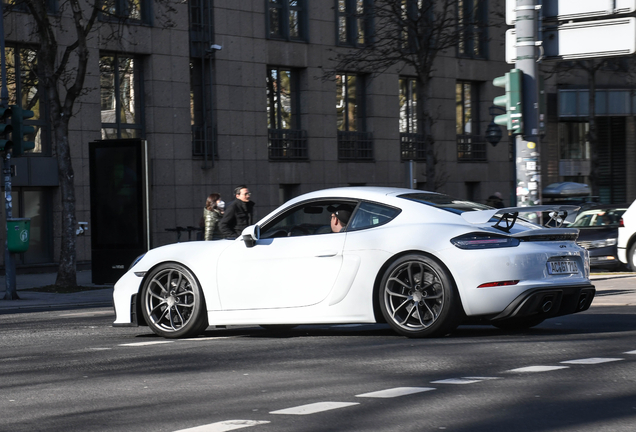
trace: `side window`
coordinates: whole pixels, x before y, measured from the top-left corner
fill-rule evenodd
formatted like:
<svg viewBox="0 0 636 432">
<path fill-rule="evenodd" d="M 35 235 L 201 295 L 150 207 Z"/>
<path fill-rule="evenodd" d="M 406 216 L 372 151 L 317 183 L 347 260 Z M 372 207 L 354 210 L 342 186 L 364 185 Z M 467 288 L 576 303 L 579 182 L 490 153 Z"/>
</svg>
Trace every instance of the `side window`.
<svg viewBox="0 0 636 432">
<path fill-rule="evenodd" d="M 331 215 L 336 207 L 343 206 L 347 206 L 347 208 L 354 208 L 356 203 L 346 202 L 348 203 L 333 200 L 329 201 L 314 202 L 302 204 L 286 211 L 271 221 L 265 224 L 261 229 L 261 238 L 291 237 L 332 233 L 331 226 Z"/>
<path fill-rule="evenodd" d="M 357 210 L 349 226 L 349 231 L 354 230 L 359 230 L 383 225 L 387 223 L 397 216 L 400 212 L 400 210 L 395 208 L 368 202 L 363 202 Z"/>
</svg>

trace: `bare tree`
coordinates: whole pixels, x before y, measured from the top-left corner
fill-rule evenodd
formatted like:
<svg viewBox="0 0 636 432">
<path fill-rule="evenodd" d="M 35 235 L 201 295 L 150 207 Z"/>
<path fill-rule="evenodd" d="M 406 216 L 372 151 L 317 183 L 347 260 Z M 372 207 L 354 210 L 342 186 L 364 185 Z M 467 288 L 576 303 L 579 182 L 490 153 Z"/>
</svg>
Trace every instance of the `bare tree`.
<svg viewBox="0 0 636 432">
<path fill-rule="evenodd" d="M 485 2 L 478 0 L 377 0 L 359 17 L 367 21 L 368 41 L 364 46 L 338 53 L 335 58 L 335 70 L 327 72 L 332 75 L 340 71 L 355 71 L 372 74 L 380 74 L 395 66 L 399 71 L 414 75 L 417 82 L 417 132 L 423 135 L 426 148 L 426 169 L 427 187 L 434 190 L 442 184 L 443 180 L 436 171 L 437 162 L 432 131 L 434 120 L 434 110 L 430 102 L 431 84 L 435 61 L 439 54 L 446 50 L 458 47 L 466 49 L 480 49 L 472 43 L 481 38 L 487 22 L 485 18 Z"/>
<path fill-rule="evenodd" d="M 69 121 L 74 115 L 74 106 L 80 97 L 93 90 L 85 87 L 85 79 L 87 74 L 90 48 L 89 43 L 92 37 L 103 43 L 114 41 L 121 37 L 121 30 L 132 13 L 141 15 L 138 1 L 125 1 L 128 15 L 124 16 L 116 8 L 116 2 L 109 0 L 65 0 L 60 3 L 58 13 L 51 15 L 50 0 L 17 0 L 13 6 L 15 10 L 24 11 L 35 24 L 32 37 L 37 44 L 37 66 L 34 72 L 37 77 L 38 84 L 45 93 L 49 109 L 49 120 L 52 132 L 52 143 L 57 159 L 62 210 L 61 245 L 58 272 L 55 285 L 77 286 L 76 263 L 76 201 L 74 173 L 69 143 Z M 164 5 L 161 11 L 161 26 L 168 27 L 173 25 L 170 16 L 175 11 L 170 4 L 172 0 L 161 0 L 155 3 Z M 108 26 L 108 31 L 99 33 L 99 39 L 96 33 L 104 26 Z"/>
</svg>

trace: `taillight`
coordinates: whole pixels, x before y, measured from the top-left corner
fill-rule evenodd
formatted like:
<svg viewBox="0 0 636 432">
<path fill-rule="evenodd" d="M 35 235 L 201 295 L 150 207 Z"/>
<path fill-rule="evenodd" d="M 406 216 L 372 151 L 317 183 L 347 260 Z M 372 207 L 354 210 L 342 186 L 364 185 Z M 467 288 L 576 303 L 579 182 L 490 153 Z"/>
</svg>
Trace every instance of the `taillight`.
<svg viewBox="0 0 636 432">
<path fill-rule="evenodd" d="M 481 233 L 472 233 L 466 234 L 454 238 L 450 240 L 452 244 L 461 249 L 483 249 L 492 248 L 515 247 L 519 245 L 520 241 L 521 240 L 511 237 L 493 234 Z"/>
<path fill-rule="evenodd" d="M 623 218 L 621 217 L 619 221 L 619 227 L 625 227 Z"/>
<path fill-rule="evenodd" d="M 478 288 L 489 287 L 509 286 L 518 284 L 520 280 L 510 280 L 508 281 L 502 281 L 485 283 L 478 286 Z"/>
</svg>

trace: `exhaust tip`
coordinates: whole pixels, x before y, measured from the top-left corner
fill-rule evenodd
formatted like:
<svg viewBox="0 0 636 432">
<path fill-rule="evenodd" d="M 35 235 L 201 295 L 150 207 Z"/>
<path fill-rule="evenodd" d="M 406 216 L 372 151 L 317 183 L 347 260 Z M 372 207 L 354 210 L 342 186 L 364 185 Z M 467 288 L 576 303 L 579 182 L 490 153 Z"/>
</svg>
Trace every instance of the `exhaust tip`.
<svg viewBox="0 0 636 432">
<path fill-rule="evenodd" d="M 553 303 L 552 300 L 546 300 L 541 307 L 541 310 L 545 313 L 549 312 L 552 308 L 553 307 Z"/>
</svg>

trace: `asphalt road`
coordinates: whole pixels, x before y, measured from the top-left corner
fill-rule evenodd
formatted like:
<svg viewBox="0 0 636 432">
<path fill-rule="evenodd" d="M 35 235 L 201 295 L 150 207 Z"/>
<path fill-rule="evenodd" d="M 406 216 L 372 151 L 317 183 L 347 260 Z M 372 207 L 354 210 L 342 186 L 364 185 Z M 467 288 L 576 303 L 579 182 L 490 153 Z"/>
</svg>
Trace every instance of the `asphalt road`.
<svg viewBox="0 0 636 432">
<path fill-rule="evenodd" d="M 289 431 L 634 431 L 636 420 L 636 306 L 610 306 L 632 291 L 634 278 L 595 281 L 601 292 L 615 293 L 598 297 L 589 312 L 548 320 L 531 331 L 510 334 L 488 326 L 461 326 L 452 336 L 434 339 L 412 340 L 397 336 L 385 326 L 304 326 L 284 333 L 255 328 L 209 329 L 201 338 L 173 341 L 158 338 L 145 328 L 112 328 L 113 309 L 99 308 L 0 315 L 0 431 L 170 431 L 212 432 L 242 429 L 256 432 Z"/>
</svg>

